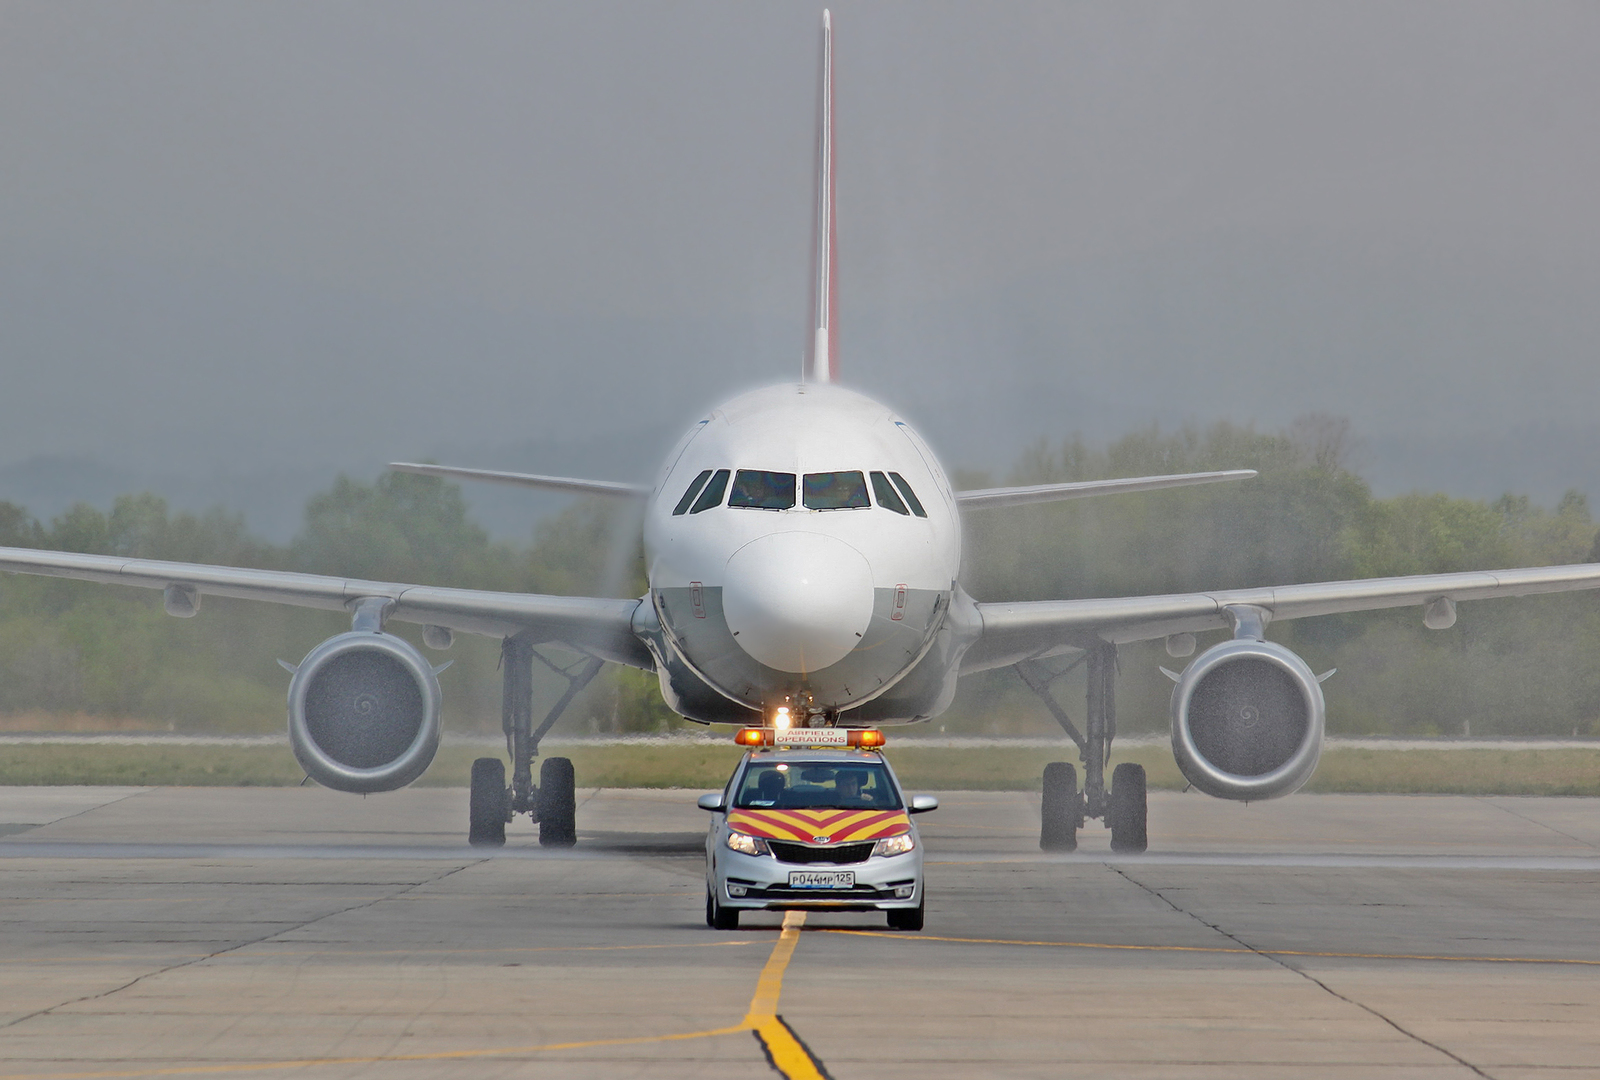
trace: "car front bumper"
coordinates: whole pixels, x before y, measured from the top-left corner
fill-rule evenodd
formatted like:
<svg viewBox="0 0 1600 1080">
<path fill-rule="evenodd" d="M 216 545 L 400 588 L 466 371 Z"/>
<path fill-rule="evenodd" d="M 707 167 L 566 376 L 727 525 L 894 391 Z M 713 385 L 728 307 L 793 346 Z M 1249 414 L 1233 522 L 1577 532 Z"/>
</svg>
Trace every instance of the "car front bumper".
<svg viewBox="0 0 1600 1080">
<path fill-rule="evenodd" d="M 838 910 L 881 910 L 916 907 L 921 903 L 923 887 L 921 847 L 897 856 L 868 858 L 865 862 L 840 865 L 822 863 L 800 864 L 781 862 L 772 856 L 749 856 L 723 847 L 715 859 L 710 884 L 723 906 L 742 909 L 824 908 Z M 790 871 L 835 871 L 853 871 L 855 884 L 850 888 L 792 888 L 789 883 Z"/>
</svg>

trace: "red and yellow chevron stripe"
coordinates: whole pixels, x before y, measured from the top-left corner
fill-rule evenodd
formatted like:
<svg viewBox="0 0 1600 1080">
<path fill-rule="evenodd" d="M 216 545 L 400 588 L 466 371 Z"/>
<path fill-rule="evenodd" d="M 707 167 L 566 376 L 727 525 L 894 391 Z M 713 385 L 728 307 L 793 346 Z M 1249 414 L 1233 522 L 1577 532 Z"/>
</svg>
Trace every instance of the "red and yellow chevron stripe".
<svg viewBox="0 0 1600 1080">
<path fill-rule="evenodd" d="M 908 832 L 911 827 L 906 811 L 801 809 L 797 810 L 735 810 L 728 816 L 728 825 L 737 831 L 764 838 L 828 845 L 878 839 Z"/>
</svg>

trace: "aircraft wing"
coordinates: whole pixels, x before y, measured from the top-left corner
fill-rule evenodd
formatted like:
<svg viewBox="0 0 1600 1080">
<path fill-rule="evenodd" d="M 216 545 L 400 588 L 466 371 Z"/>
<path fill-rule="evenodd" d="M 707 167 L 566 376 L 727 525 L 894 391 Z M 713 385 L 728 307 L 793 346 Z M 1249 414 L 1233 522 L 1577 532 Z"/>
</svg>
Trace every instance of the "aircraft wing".
<svg viewBox="0 0 1600 1080">
<path fill-rule="evenodd" d="M 1273 620 L 1428 604 L 1439 600 L 1460 601 L 1593 589 L 1600 589 L 1600 564 L 1573 565 L 1342 581 L 1201 593 L 1117 598 L 977 604 L 983 631 L 962 662 L 962 673 L 985 670 L 1102 641 L 1123 643 L 1231 627 L 1228 607 L 1256 607 Z"/>
<path fill-rule="evenodd" d="M 1254 470 L 1244 469 L 1209 472 L 995 488 L 960 491 L 955 494 L 958 505 L 965 509 L 979 509 L 1033 504 L 1109 494 L 1147 491 L 1252 478 L 1259 474 Z"/>
<path fill-rule="evenodd" d="M 532 488 L 595 495 L 641 498 L 649 495 L 651 489 L 647 486 L 613 481 L 602 481 L 574 478 L 415 463 L 390 463 L 388 467 L 396 471 L 455 479 L 479 480 Z"/>
<path fill-rule="evenodd" d="M 655 664 L 630 624 L 640 600 L 524 594 L 378 582 L 309 574 L 28 549 L 0 548 L 0 571 L 67 578 L 175 591 L 179 606 L 197 606 L 201 596 L 210 595 L 348 612 L 362 599 L 376 597 L 394 601 L 387 618 L 500 637 L 526 632 L 538 643 L 565 644 L 595 657 L 650 670 Z"/>
</svg>

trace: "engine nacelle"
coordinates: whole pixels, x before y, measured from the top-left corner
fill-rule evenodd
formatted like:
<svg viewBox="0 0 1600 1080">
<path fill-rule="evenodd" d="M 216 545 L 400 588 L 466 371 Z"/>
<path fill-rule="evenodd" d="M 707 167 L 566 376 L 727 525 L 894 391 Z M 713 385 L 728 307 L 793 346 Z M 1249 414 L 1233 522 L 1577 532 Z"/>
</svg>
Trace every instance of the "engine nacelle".
<svg viewBox="0 0 1600 1080">
<path fill-rule="evenodd" d="M 288 693 L 289 735 L 294 754 L 309 776 L 325 787 L 363 794 L 398 789 L 417 779 L 431 763 L 439 744 L 441 692 L 434 668 L 406 640 L 384 633 L 353 631 L 329 639 L 311 651 L 295 671 Z"/>
<path fill-rule="evenodd" d="M 1320 685 L 1308 666 L 1293 652 L 1272 642 L 1235 638 L 1201 653 L 1186 669 L 1175 686 L 1171 701 L 1173 751 L 1181 772 L 1194 787 L 1215 797 L 1244 801 L 1264 800 L 1294 793 L 1310 778 L 1320 757 L 1325 725 L 1325 704 Z"/>
</svg>

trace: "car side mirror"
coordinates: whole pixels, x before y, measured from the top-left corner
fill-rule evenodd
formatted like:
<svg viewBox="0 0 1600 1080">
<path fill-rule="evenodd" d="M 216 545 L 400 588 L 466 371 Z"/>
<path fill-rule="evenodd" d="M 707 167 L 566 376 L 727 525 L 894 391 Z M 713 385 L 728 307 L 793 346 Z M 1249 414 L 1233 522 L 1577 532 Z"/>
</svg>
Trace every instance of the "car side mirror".
<svg viewBox="0 0 1600 1080">
<path fill-rule="evenodd" d="M 914 814 L 926 813 L 937 809 L 939 805 L 938 799 L 934 796 L 928 795 L 913 795 L 909 802 L 909 813 Z"/>
<path fill-rule="evenodd" d="M 713 812 L 719 812 L 725 810 L 725 801 L 723 792 L 715 792 L 698 797 L 697 804 L 700 809 Z"/>
</svg>

